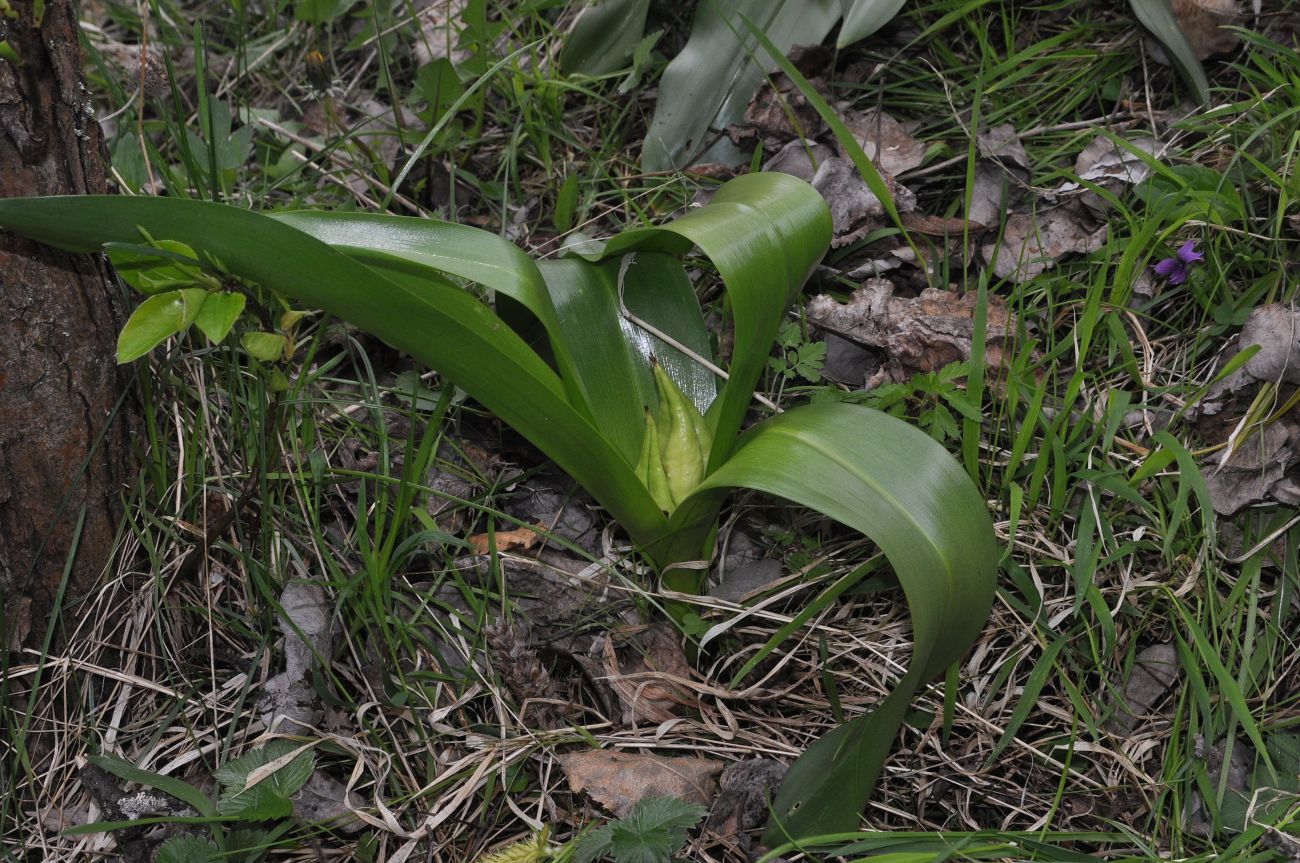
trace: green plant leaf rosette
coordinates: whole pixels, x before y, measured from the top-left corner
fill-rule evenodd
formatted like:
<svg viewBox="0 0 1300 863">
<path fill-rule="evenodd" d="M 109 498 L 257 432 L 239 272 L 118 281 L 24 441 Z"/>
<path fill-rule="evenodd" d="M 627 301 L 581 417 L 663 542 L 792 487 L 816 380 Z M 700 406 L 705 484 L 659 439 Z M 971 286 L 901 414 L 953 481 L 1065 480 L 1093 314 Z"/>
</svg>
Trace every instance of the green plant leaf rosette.
<svg viewBox="0 0 1300 863">
<path fill-rule="evenodd" d="M 516 429 L 588 490 L 626 530 L 673 591 L 696 594 L 703 588 L 701 569 L 676 565 L 708 558 L 721 507 L 732 488 L 750 488 L 812 507 L 873 538 L 892 564 L 912 610 L 915 654 L 896 691 L 873 712 L 828 734 L 795 763 L 776 801 L 770 839 L 853 829 L 915 689 L 961 656 L 981 629 L 990 607 L 998 552 L 985 502 L 963 469 L 927 435 L 899 420 L 859 405 L 821 404 L 795 408 L 739 433 L 787 309 L 830 245 L 830 215 L 820 195 L 803 181 L 782 174 L 749 174 L 722 185 L 708 204 L 662 226 L 629 230 L 609 239 L 595 255 L 537 262 L 499 237 L 460 225 L 392 216 L 296 212 L 263 215 L 213 203 L 168 198 L 68 197 L 0 200 L 0 224 L 52 245 L 82 251 L 154 237 L 185 243 L 208 270 L 234 276 L 349 321 L 435 369 Z M 667 513 L 638 472 L 648 409 L 658 404 L 653 365 L 657 361 L 683 396 L 709 445 L 697 488 L 675 488 Z M 711 262 L 725 288 L 736 339 L 725 378 L 713 362 L 703 315 L 680 259 L 695 249 Z M 541 354 L 509 322 L 530 321 L 550 342 Z M 466 291 L 465 280 L 487 290 Z"/>
</svg>

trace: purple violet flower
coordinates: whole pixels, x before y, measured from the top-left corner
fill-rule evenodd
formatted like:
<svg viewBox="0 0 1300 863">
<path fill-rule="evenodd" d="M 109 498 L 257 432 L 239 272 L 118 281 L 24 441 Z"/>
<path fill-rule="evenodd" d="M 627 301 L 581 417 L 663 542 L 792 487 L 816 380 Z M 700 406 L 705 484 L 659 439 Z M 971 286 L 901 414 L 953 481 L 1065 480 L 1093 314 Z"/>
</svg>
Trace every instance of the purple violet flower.
<svg viewBox="0 0 1300 863">
<path fill-rule="evenodd" d="M 1186 281 L 1192 264 L 1203 260 L 1203 255 L 1195 250 L 1195 240 L 1189 240 L 1176 252 L 1176 257 L 1163 259 L 1154 266 L 1154 271 L 1158 276 L 1166 277 L 1170 285 L 1178 285 Z"/>
</svg>

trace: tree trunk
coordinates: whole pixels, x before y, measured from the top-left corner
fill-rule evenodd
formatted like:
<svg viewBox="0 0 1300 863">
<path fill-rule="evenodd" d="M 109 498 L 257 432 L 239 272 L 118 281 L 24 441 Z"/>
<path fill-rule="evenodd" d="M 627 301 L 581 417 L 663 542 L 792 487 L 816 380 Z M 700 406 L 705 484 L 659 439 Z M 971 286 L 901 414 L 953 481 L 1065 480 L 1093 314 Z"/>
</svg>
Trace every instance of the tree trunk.
<svg viewBox="0 0 1300 863">
<path fill-rule="evenodd" d="M 114 348 L 125 305 L 102 256 L 63 254 L 0 230 L 0 595 L 3 599 L 5 627 L 0 650 L 41 635 L 71 555 L 69 595 L 90 590 L 105 568 L 120 515 L 123 487 L 135 473 L 130 430 L 138 407 L 131 393 L 130 376 L 115 365 Z M 33 0 L 0 0 L 0 39 L 18 54 L 18 63 L 0 58 L 0 197 L 107 192 L 105 145 L 83 79 L 76 10 L 70 0 L 45 0 L 43 20 L 35 21 Z M 72 541 L 85 510 L 79 540 Z"/>
</svg>

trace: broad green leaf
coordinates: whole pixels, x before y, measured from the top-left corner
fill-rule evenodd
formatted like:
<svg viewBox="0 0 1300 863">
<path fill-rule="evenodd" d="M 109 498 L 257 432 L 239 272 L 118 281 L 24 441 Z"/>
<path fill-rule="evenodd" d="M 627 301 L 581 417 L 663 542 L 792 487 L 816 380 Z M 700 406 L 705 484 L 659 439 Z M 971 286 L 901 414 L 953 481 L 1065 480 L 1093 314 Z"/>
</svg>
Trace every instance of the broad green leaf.
<svg viewBox="0 0 1300 863">
<path fill-rule="evenodd" d="M 830 243 L 830 217 L 822 197 L 806 183 L 784 174 L 766 173 L 740 176 L 723 186 L 708 205 L 664 226 L 627 231 L 583 257 L 610 269 L 584 270 L 573 260 L 546 261 L 537 266 L 518 248 L 494 235 L 463 226 L 400 217 L 296 212 L 273 215 L 390 276 L 396 260 L 432 272 L 456 275 L 510 295 L 536 315 L 551 336 L 561 373 L 570 383 L 571 403 L 580 404 L 631 463 L 639 446 L 642 424 L 640 406 L 652 391 L 644 364 L 644 333 L 632 325 L 623 327 L 624 337 L 639 346 L 635 385 L 643 402 L 627 399 L 627 365 L 612 367 L 591 357 L 621 355 L 609 342 L 613 334 L 599 328 L 616 311 L 600 293 L 588 297 L 578 291 L 616 290 L 616 276 L 624 254 L 636 252 L 639 256 L 628 268 L 625 298 L 631 311 L 704 355 L 707 339 L 696 303 L 685 304 L 688 287 L 683 276 L 666 272 L 666 258 L 648 255 L 656 251 L 679 257 L 696 244 L 716 266 L 728 291 L 735 319 L 736 341 L 730 377 L 715 424 L 715 463 L 723 458 L 750 403 L 780 319 Z M 665 369 L 702 410 L 708 409 L 715 395 L 712 373 L 674 351 L 665 351 Z M 566 314 L 558 313 L 552 291 L 560 291 Z"/>
<path fill-rule="evenodd" d="M 844 10 L 844 18 L 837 40 L 836 47 L 841 49 L 849 46 L 872 34 L 892 20 L 903 6 L 906 0 L 841 0 Z"/>
<path fill-rule="evenodd" d="M 664 518 L 628 463 L 568 399 L 562 381 L 505 323 L 481 302 L 449 282 L 388 272 L 381 274 L 279 220 L 223 205 L 190 200 L 101 196 L 0 199 L 0 224 L 49 244 L 81 251 L 97 250 L 104 242 L 139 242 L 139 226 L 156 236 L 172 237 L 221 262 L 229 273 L 274 289 L 308 306 L 321 309 L 375 334 L 445 375 L 530 440 L 595 496 L 634 537 L 652 537 L 663 530 Z"/>
<path fill-rule="evenodd" d="M 223 340 L 245 307 L 246 299 L 244 295 L 236 292 L 216 292 L 208 294 L 195 320 L 194 324 L 212 344 L 218 344 Z"/>
<path fill-rule="evenodd" d="M 751 429 L 740 439 L 730 459 L 706 478 L 697 495 L 731 487 L 751 488 L 808 506 L 859 531 L 877 543 L 894 568 L 911 610 L 914 646 L 909 669 L 892 694 L 871 714 L 858 718 L 827 734 L 794 763 L 777 796 L 765 845 L 778 844 L 788 834 L 797 838 L 854 828 L 916 688 L 962 656 L 983 627 L 992 600 L 998 552 L 986 503 L 959 464 L 925 433 L 902 421 L 866 407 L 842 403 L 819 403 L 792 409 Z M 683 505 L 671 526 L 690 533 L 693 510 Z"/>
<path fill-rule="evenodd" d="M 739 121 L 765 73 L 773 65 L 753 41 L 740 19 L 741 14 L 754 21 L 784 53 L 796 44 L 819 44 L 840 17 L 839 0 L 710 0 L 700 3 L 687 44 L 669 64 L 659 83 L 660 94 L 642 152 L 642 167 L 649 172 L 683 168 L 692 163 L 728 125 Z"/>
<path fill-rule="evenodd" d="M 829 211 L 819 193 L 801 180 L 779 173 L 761 173 L 738 176 L 719 189 L 709 204 L 661 227 L 624 232 L 607 243 L 601 253 L 607 257 L 650 247 L 679 252 L 679 237 L 699 247 L 715 266 L 727 289 L 733 316 L 735 339 L 729 379 L 709 417 L 716 441 L 709 465 L 716 466 L 724 461 L 746 413 L 784 313 L 830 244 L 831 230 Z"/>
<path fill-rule="evenodd" d="M 164 792 L 190 805 L 203 816 L 210 817 L 217 815 L 211 800 L 198 789 L 176 778 L 141 769 L 130 763 L 113 756 L 98 755 L 87 758 L 89 762 L 111 774 L 127 781 L 141 784 Z"/>
<path fill-rule="evenodd" d="M 205 290 L 193 288 L 166 292 L 149 297 L 134 311 L 119 335 L 117 346 L 117 362 L 122 363 L 130 362 L 143 356 L 167 339 L 186 330 L 198 315 L 207 295 Z"/>
<path fill-rule="evenodd" d="M 599 0 L 583 9 L 565 39 L 561 57 L 561 68 L 567 74 L 602 75 L 623 69 L 629 64 L 633 52 L 644 33 L 649 0 Z"/>
<path fill-rule="evenodd" d="M 623 274 L 623 301 L 636 318 L 707 359 L 712 349 L 695 292 L 678 259 L 659 252 L 643 252 L 627 257 L 613 257 L 598 264 L 574 257 L 538 263 L 559 316 L 560 330 L 555 341 L 563 341 L 581 379 L 592 417 L 630 462 L 636 462 L 644 429 L 644 407 L 656 404 L 657 397 L 650 373 L 649 356 L 654 355 L 702 411 L 707 411 L 717 391 L 713 373 L 621 314 L 619 302 L 619 276 Z"/>
<path fill-rule="evenodd" d="M 451 276 L 471 281 L 518 301 L 539 320 L 552 340 L 551 346 L 574 405 L 581 408 L 591 403 L 581 374 L 574 370 L 568 346 L 571 340 L 562 339 L 559 319 L 539 268 L 521 249 L 499 236 L 468 226 L 447 222 L 381 214 L 338 213 L 314 211 L 293 211 L 270 214 L 272 218 L 290 225 L 373 268 L 412 275 Z"/>
<path fill-rule="evenodd" d="M 1204 106 L 1209 103 L 1209 83 L 1199 60 L 1178 25 L 1171 9 L 1170 0 L 1130 0 L 1131 6 L 1140 23 L 1159 41 L 1192 89 L 1197 102 Z"/>
<path fill-rule="evenodd" d="M 263 362 L 274 362 L 284 360 L 288 346 L 288 340 L 283 334 L 264 332 L 245 332 L 241 338 L 241 343 L 246 353 Z"/>
</svg>

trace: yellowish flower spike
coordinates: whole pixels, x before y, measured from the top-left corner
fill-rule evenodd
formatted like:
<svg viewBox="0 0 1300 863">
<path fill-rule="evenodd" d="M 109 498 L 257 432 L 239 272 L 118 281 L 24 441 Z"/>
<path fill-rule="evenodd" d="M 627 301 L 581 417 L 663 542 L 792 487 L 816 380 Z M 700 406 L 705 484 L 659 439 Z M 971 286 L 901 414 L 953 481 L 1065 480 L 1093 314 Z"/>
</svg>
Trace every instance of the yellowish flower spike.
<svg viewBox="0 0 1300 863">
<path fill-rule="evenodd" d="M 703 479 L 711 437 L 697 408 L 681 391 L 656 361 L 652 365 L 659 396 L 660 413 L 659 422 L 659 448 L 668 488 L 674 507 L 687 497 Z M 701 428 L 705 433 L 703 440 L 700 433 Z"/>
<path fill-rule="evenodd" d="M 511 844 L 500 850 L 478 859 L 477 863 L 547 863 L 554 855 L 554 851 L 549 844 L 550 828 L 546 825 L 532 837 Z"/>
</svg>

